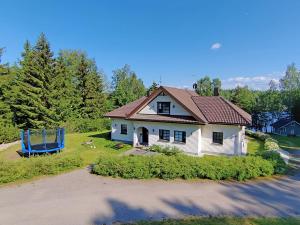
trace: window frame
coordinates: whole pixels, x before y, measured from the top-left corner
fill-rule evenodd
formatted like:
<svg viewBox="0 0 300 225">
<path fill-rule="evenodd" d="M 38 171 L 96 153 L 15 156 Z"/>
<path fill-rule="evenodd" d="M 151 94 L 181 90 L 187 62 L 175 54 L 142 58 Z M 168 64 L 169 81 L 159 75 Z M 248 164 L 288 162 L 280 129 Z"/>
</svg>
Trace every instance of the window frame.
<svg viewBox="0 0 300 225">
<path fill-rule="evenodd" d="M 127 135 L 128 133 L 128 129 L 127 124 L 121 124 L 121 127 L 120 134 Z M 124 128 L 125 125 L 125 130 Z"/>
<path fill-rule="evenodd" d="M 185 145 L 186 141 L 186 131 L 182 131 L 174 130 L 174 142 L 177 143 L 184 143 Z M 176 137 L 178 137 L 178 135 L 181 136 L 181 140 L 176 140 Z"/>
<path fill-rule="evenodd" d="M 159 129 L 159 141 L 170 142 L 170 130 L 163 129 Z M 167 132 L 168 134 L 168 138 L 164 138 L 164 134 L 165 136 L 164 132 Z"/>
<path fill-rule="evenodd" d="M 171 106 L 171 102 L 163 102 L 159 101 L 158 103 L 157 101 L 157 114 L 170 115 Z M 167 104 L 168 106 L 168 112 L 164 112 L 164 104 Z M 158 106 L 162 105 L 161 106 L 161 107 Z M 160 111 L 161 109 L 161 113 Z"/>
<path fill-rule="evenodd" d="M 223 145 L 224 137 L 224 136 L 223 132 L 213 132 L 212 135 L 212 143 L 214 144 Z"/>
</svg>

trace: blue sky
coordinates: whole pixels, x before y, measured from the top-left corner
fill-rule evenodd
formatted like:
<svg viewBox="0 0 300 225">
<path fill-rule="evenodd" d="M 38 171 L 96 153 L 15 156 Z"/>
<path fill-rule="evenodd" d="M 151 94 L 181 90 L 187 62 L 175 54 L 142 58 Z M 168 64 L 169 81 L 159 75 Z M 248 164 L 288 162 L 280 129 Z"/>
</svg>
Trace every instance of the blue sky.
<svg viewBox="0 0 300 225">
<path fill-rule="evenodd" d="M 57 0 L 31 1 L 0 1 L 1 13 L 0 46 L 6 48 L 2 61 L 14 63 L 20 56 L 25 40 L 35 42 L 39 33 L 44 32 L 50 41 L 52 49 L 57 53 L 59 49 L 80 49 L 86 51 L 88 55 L 96 60 L 98 67 L 102 69 L 108 78 L 112 76 L 112 71 L 128 63 L 148 87 L 154 81 L 159 81 L 161 76 L 163 85 L 182 87 L 191 87 L 194 81 L 206 75 L 221 78 L 225 87 L 233 87 L 238 84 L 248 84 L 251 88 L 260 89 L 266 88 L 270 79 L 279 79 L 283 74 L 287 65 L 293 62 L 299 63 L 300 57 L 300 1 L 262 0 L 244 1 L 240 0 L 198 1 L 137 0 L 85 1 L 62 1 Z"/>
</svg>

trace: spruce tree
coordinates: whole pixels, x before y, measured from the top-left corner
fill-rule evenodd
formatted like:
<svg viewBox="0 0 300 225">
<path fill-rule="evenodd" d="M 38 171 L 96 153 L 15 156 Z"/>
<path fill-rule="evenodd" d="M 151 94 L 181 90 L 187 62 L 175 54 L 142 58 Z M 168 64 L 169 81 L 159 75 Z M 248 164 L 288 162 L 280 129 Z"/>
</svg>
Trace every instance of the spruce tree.
<svg viewBox="0 0 300 225">
<path fill-rule="evenodd" d="M 51 108 L 50 99 L 50 83 L 54 72 L 53 55 L 50 49 L 49 43 L 46 39 L 44 34 L 42 34 L 37 41 L 36 46 L 32 48 L 28 42 L 25 43 L 24 50 L 20 64 L 20 68 L 18 72 L 17 79 L 12 91 L 12 96 L 13 102 L 12 107 L 15 114 L 16 122 L 20 128 L 36 128 L 51 127 L 56 125 L 55 120 L 55 115 Z"/>
<path fill-rule="evenodd" d="M 69 71 L 64 61 L 64 59 L 61 55 L 56 59 L 55 70 L 55 75 L 52 80 L 51 87 L 52 92 L 51 93 L 51 104 L 57 116 L 58 121 L 62 122 L 72 118 L 75 118 L 79 116 L 79 108 L 80 102 L 78 99 L 78 91 L 73 83 L 73 75 Z"/>
<path fill-rule="evenodd" d="M 83 118 L 90 118 L 94 119 L 98 118 L 102 116 L 104 112 L 106 98 L 104 92 L 104 86 L 103 75 L 98 72 L 95 62 L 88 60 L 83 53 L 80 57 L 80 62 L 78 66 L 77 75 L 79 81 L 79 85 L 78 87 L 80 91 L 82 100 L 81 109 L 81 114 Z"/>
</svg>

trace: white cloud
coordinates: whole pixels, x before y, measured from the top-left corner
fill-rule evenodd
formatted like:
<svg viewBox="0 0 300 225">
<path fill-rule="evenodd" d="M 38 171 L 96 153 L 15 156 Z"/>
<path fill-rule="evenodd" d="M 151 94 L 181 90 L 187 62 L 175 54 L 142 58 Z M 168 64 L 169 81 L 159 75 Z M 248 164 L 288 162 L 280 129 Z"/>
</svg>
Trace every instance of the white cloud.
<svg viewBox="0 0 300 225">
<path fill-rule="evenodd" d="M 211 49 L 212 50 L 216 50 L 221 48 L 222 46 L 222 44 L 217 42 L 217 43 L 212 44 Z"/>
<path fill-rule="evenodd" d="M 252 76 L 241 76 L 231 77 L 227 79 L 223 79 L 222 82 L 222 87 L 225 88 L 234 88 L 238 86 L 247 86 L 252 89 L 261 90 L 265 90 L 269 88 L 269 84 L 272 79 L 276 84 L 279 84 L 279 80 L 283 77 L 284 73 L 273 73 L 271 74 L 260 75 Z"/>
</svg>

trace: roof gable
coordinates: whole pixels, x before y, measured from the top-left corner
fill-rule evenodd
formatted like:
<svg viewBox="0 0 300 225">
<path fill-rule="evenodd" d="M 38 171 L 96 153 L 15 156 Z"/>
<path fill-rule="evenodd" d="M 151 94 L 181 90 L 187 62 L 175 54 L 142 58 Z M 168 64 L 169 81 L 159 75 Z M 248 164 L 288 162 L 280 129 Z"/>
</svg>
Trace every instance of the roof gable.
<svg viewBox="0 0 300 225">
<path fill-rule="evenodd" d="M 164 92 L 171 97 L 178 103 L 197 120 L 198 120 L 198 122 L 203 124 L 207 123 L 206 119 L 198 109 L 191 97 L 196 95 L 198 94 L 193 91 L 182 89 L 174 88 L 161 86 L 156 90 L 144 101 L 134 110 L 129 114 L 129 118 L 130 117 L 141 110 L 144 107 L 148 104 L 156 97 L 163 92 Z"/>
<path fill-rule="evenodd" d="M 251 123 L 251 115 L 229 101 L 228 101 L 222 97 L 216 96 L 206 97 L 208 96 L 200 96 L 193 91 L 189 90 L 161 86 L 153 92 L 147 97 L 143 97 L 135 101 L 106 114 L 107 117 L 114 117 L 137 120 L 147 120 L 144 114 L 138 114 L 141 110 L 162 93 L 164 93 L 172 98 L 190 114 L 189 118 L 175 118 L 174 115 L 167 115 L 163 117 L 156 115 L 152 115 L 152 117 L 147 118 L 152 121 L 169 121 L 178 122 L 184 119 L 184 122 L 196 122 L 199 124 L 205 124 L 209 123 L 216 124 L 247 125 Z"/>
<path fill-rule="evenodd" d="M 179 116 L 191 116 L 191 113 L 184 108 L 183 108 L 182 104 L 179 104 L 175 99 L 164 92 L 163 91 L 154 98 L 147 104 L 140 109 L 137 113 L 140 114 L 159 114 L 157 113 L 158 109 L 158 102 L 170 102 L 170 115 Z"/>
</svg>

